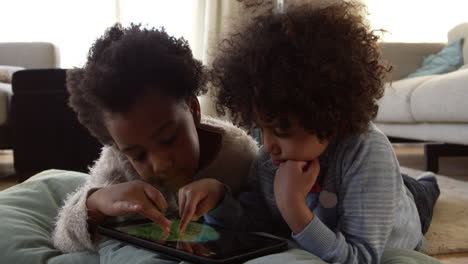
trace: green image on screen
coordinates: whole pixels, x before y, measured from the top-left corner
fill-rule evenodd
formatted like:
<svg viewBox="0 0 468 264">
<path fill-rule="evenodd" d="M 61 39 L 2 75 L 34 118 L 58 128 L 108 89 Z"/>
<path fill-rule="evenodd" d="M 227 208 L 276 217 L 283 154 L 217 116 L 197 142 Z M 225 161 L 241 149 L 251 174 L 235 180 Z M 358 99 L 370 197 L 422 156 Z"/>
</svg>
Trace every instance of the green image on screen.
<svg viewBox="0 0 468 264">
<path fill-rule="evenodd" d="M 220 237 L 219 233 L 215 229 L 210 226 L 202 224 L 195 222 L 190 222 L 187 226 L 184 232 L 179 232 L 178 229 L 180 223 L 180 219 L 170 219 L 172 222 L 169 232 L 162 230 L 159 225 L 154 222 L 135 226 L 130 226 L 119 228 L 120 230 L 136 236 L 151 240 L 168 241 L 195 242 L 205 242 L 219 239 Z"/>
</svg>

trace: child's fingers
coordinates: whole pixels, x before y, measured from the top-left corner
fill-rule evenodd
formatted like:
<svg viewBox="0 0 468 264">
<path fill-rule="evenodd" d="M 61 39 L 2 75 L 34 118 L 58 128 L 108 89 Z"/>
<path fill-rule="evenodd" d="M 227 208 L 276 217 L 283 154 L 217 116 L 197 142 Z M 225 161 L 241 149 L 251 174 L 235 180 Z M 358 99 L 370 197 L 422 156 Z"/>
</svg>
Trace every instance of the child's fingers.
<svg viewBox="0 0 468 264">
<path fill-rule="evenodd" d="M 180 223 L 179 230 L 180 232 L 184 232 L 186 227 L 192 218 L 195 212 L 195 206 L 190 206 L 190 203 L 187 203 L 187 205 L 183 211 Z"/>
<path fill-rule="evenodd" d="M 286 161 L 281 163 L 280 166 L 280 167 L 285 168 L 292 170 L 296 170 L 299 169 L 303 170 L 307 164 L 307 162 L 306 161 L 292 160 L 288 160 Z"/>
<path fill-rule="evenodd" d="M 179 216 L 182 217 L 183 215 L 183 209 L 185 208 L 186 198 L 185 192 L 184 188 L 180 188 L 178 192 L 178 204 Z"/>
<path fill-rule="evenodd" d="M 308 162 L 303 168 L 303 170 L 304 174 L 311 178 L 316 179 L 320 171 L 320 164 L 318 159 L 314 159 L 314 160 Z"/>
<path fill-rule="evenodd" d="M 162 215 L 160 211 L 159 212 L 149 200 L 145 205 L 143 205 L 141 210 L 138 212 L 140 213 L 146 217 L 157 223 L 161 225 L 162 229 L 166 231 L 169 231 L 172 223 L 163 215 Z"/>
<path fill-rule="evenodd" d="M 307 163 L 304 167 L 304 172 L 317 173 L 319 172 L 320 168 L 320 164 L 318 159 L 316 158 L 311 161 L 307 162 Z"/>
<path fill-rule="evenodd" d="M 212 209 L 213 209 L 214 203 L 213 205 L 213 201 L 209 201 L 209 198 L 207 197 L 205 198 L 200 200 L 196 206 L 194 216 L 195 217 L 204 215 Z"/>
<path fill-rule="evenodd" d="M 127 201 L 118 201 L 113 204 L 114 211 L 115 210 L 113 214 L 115 216 L 123 215 L 123 214 L 131 212 L 137 212 L 142 209 L 140 204 Z"/>
<path fill-rule="evenodd" d="M 181 220 L 179 228 L 179 232 L 183 232 L 190 221 L 194 217 L 196 210 L 197 206 L 201 199 L 199 195 L 193 195 L 191 196 L 186 198 L 185 206 L 183 208 Z"/>
<path fill-rule="evenodd" d="M 150 185 L 146 185 L 144 188 L 144 191 L 146 195 L 157 207 L 160 211 L 160 212 L 165 213 L 167 210 L 167 204 L 166 200 L 162 194 L 157 189 Z"/>
<path fill-rule="evenodd" d="M 158 239 L 158 240 L 165 241 L 166 241 L 169 236 L 171 235 L 170 231 L 165 231 L 167 232 L 162 232 L 159 238 Z"/>
</svg>

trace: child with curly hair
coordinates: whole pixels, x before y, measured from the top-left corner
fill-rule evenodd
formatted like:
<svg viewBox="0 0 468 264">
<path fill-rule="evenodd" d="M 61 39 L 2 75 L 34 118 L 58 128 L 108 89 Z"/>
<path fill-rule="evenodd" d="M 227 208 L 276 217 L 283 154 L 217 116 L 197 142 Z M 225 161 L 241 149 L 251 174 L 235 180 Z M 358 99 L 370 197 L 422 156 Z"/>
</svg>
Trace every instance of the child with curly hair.
<svg viewBox="0 0 468 264">
<path fill-rule="evenodd" d="M 249 183 L 236 200 L 226 185 L 215 181 L 208 183 L 214 185 L 212 189 L 224 190 L 224 196 L 217 206 L 204 217 L 207 222 L 235 230 L 268 232 L 291 238 L 302 248 L 329 263 L 379 263 L 385 248 L 420 249 L 431 220 L 433 207 L 439 194 L 436 176 L 428 172 L 417 180 L 402 174 L 392 146 L 385 135 L 371 123 L 378 110 L 377 101 L 383 94 L 383 77 L 389 69 L 379 61 L 378 37 L 370 30 L 359 13 L 361 6 L 354 2 L 342 2 L 319 8 L 308 5 L 292 6 L 282 13 L 268 13 L 257 16 L 222 42 L 211 72 L 212 83 L 217 87 L 218 110 L 222 115 L 227 111 L 236 123 L 247 128 L 260 127 L 263 146 L 251 168 Z"/>
<path fill-rule="evenodd" d="M 258 150 L 257 143 L 241 129 L 227 122 L 201 115 L 197 97 L 205 90 L 206 71 L 200 62 L 194 59 L 185 39 L 171 37 L 163 29 L 143 28 L 138 24 L 124 28 L 117 24 L 109 29 L 91 47 L 86 64 L 83 68 L 69 70 L 67 74 L 67 86 L 70 93 L 69 104 L 77 114 L 80 122 L 104 145 L 101 155 L 90 170 L 89 180 L 66 200 L 58 215 L 53 237 L 54 246 L 65 252 L 88 250 L 95 251 L 100 238 L 95 232 L 95 227 L 111 216 L 121 216 L 130 213 L 138 213 L 158 223 L 167 230 L 171 223 L 164 213 L 191 215 L 190 219 L 186 218 L 180 223 L 183 230 L 190 220 L 200 217 L 220 199 L 210 191 L 210 198 L 200 192 L 194 196 L 191 190 L 194 186 L 212 186 L 206 183 L 216 178 L 237 192 L 248 174 L 249 167 Z M 200 201 L 198 208 L 187 208 L 185 200 Z"/>
</svg>

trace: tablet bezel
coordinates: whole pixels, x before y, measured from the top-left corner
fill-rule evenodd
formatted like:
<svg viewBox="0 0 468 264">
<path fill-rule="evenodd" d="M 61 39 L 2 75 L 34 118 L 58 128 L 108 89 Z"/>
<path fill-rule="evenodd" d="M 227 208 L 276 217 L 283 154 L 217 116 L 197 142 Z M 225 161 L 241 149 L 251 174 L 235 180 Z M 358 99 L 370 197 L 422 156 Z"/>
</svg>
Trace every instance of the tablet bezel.
<svg viewBox="0 0 468 264">
<path fill-rule="evenodd" d="M 287 241 L 284 239 L 252 233 L 241 232 L 243 236 L 260 237 L 277 242 L 267 247 L 261 248 L 234 256 L 224 258 L 216 259 L 205 258 L 205 257 L 199 255 L 191 254 L 183 250 L 181 250 L 132 235 L 116 229 L 118 226 L 127 225 L 144 224 L 152 221 L 126 221 L 118 224 L 105 224 L 97 226 L 97 231 L 102 234 L 128 243 L 161 253 L 169 257 L 199 263 L 235 263 L 247 261 L 247 260 L 273 253 L 279 252 L 287 249 L 288 245 Z M 234 233 L 236 232 L 221 229 L 217 227 L 212 227 L 221 232 L 227 232 Z"/>
</svg>

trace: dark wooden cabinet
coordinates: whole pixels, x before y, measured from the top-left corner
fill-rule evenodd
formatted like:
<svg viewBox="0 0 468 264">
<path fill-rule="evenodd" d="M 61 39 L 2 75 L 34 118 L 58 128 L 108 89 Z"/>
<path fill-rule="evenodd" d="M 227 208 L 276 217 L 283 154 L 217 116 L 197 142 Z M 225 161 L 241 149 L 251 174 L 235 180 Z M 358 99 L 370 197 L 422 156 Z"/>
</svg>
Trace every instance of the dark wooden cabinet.
<svg viewBox="0 0 468 264">
<path fill-rule="evenodd" d="M 88 172 L 88 168 L 99 155 L 101 145 L 78 121 L 76 115 L 68 105 L 68 92 L 65 85 L 66 79 L 66 69 L 32 69 L 16 72 L 13 77 L 12 84 L 13 94 L 11 102 L 10 130 L 13 147 L 14 165 L 16 172 L 20 177 L 20 182 L 38 172 L 49 169 L 61 169 Z"/>
</svg>

